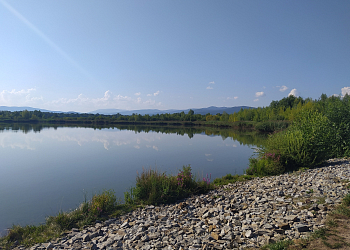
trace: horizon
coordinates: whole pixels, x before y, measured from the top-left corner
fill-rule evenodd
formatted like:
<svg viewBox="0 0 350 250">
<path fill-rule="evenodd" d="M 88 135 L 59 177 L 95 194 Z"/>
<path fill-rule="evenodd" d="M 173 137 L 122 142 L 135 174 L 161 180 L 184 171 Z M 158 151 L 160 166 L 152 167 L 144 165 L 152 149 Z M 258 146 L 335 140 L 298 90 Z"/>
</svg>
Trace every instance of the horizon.
<svg viewBox="0 0 350 250">
<path fill-rule="evenodd" d="M 106 110 L 116 110 L 124 112 L 139 111 L 149 110 L 168 111 L 184 111 L 189 110 L 208 109 L 213 108 L 222 109 L 226 109 L 242 107 L 251 108 L 257 108 L 259 107 L 243 106 L 237 106 L 227 107 L 221 106 L 223 107 L 212 106 L 199 108 L 195 108 L 175 109 L 163 109 L 165 110 L 157 109 L 133 109 L 129 110 L 125 109 L 117 109 L 111 108 L 113 109 L 106 108 L 93 110 L 86 112 L 80 112 L 72 110 L 68 111 L 53 110 L 49 110 L 41 108 L 25 106 L 6 106 L 2 105 L 0 106 L 0 111 L 8 111 L 8 110 L 1 109 L 2 108 L 4 107 L 9 108 L 18 108 L 24 111 L 25 110 L 28 108 L 30 109 L 39 110 L 47 110 L 41 112 L 47 112 L 45 111 L 51 112 L 55 112 L 68 113 L 72 112 L 77 113 L 92 113 L 97 111 Z M 14 111 L 9 111 L 11 112 L 13 112 Z"/>
<path fill-rule="evenodd" d="M 346 0 L 333 1 L 321 0 L 316 2 L 309 0 L 299 2 L 274 0 L 263 2 L 254 0 L 213 2 L 208 0 L 187 2 L 159 1 L 145 2 L 133 0 L 128 1 L 90 2 L 79 0 L 73 2 L 66 0 L 45 2 L 12 0 L 0 0 L 0 31 L 3 35 L 0 44 L 2 71 L 0 75 L 0 106 L 32 107 L 54 111 L 85 113 L 100 109 L 140 110 L 144 109 L 175 110 L 199 109 L 213 106 L 218 107 L 267 107 L 273 101 L 292 95 L 297 97 L 317 99 L 324 93 L 328 96 L 350 94 L 350 36 L 350 2 Z"/>
</svg>

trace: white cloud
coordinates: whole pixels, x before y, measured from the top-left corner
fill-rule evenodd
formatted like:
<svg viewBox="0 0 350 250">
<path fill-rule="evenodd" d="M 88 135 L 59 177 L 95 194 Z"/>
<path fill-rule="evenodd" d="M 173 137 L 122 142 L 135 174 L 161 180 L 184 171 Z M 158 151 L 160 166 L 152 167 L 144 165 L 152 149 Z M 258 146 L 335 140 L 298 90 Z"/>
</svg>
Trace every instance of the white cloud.
<svg viewBox="0 0 350 250">
<path fill-rule="evenodd" d="M 205 154 L 206 157 L 210 156 L 212 154 Z"/>
<path fill-rule="evenodd" d="M 11 91 L 6 90 L 2 90 L 0 93 L 0 105 L 9 106 L 19 106 L 30 105 L 44 101 L 42 96 L 33 96 L 37 89 L 33 88 L 29 88 L 31 89 L 24 89 L 16 91 L 16 89 L 12 89 Z"/>
<path fill-rule="evenodd" d="M 237 97 L 236 95 L 234 98 L 235 100 L 239 98 Z"/>
<path fill-rule="evenodd" d="M 147 94 L 147 96 L 158 96 L 160 92 L 158 89 L 158 91 L 152 94 Z"/>
<path fill-rule="evenodd" d="M 263 92 L 256 92 L 255 95 L 255 97 L 261 97 L 265 96 L 265 93 Z"/>
<path fill-rule="evenodd" d="M 137 96 L 141 95 L 141 92 L 136 92 L 138 93 L 133 94 Z"/>
<path fill-rule="evenodd" d="M 279 91 L 282 92 L 286 91 L 286 90 L 289 88 L 284 85 L 280 87 Z"/>
<path fill-rule="evenodd" d="M 157 146 L 153 146 L 152 148 L 157 151 L 159 150 Z"/>
<path fill-rule="evenodd" d="M 342 95 L 343 96 L 347 95 L 346 94 L 350 95 L 350 87 L 344 87 L 341 89 Z"/>
<path fill-rule="evenodd" d="M 288 95 L 289 96 L 294 95 L 292 96 L 299 97 L 300 93 L 296 90 L 298 89 L 292 89 Z"/>
<path fill-rule="evenodd" d="M 213 89 L 213 88 L 209 86 L 205 89 Z"/>
<path fill-rule="evenodd" d="M 210 84 L 215 84 L 215 82 L 213 81 L 211 82 L 208 83 Z"/>
<path fill-rule="evenodd" d="M 259 101 L 259 99 L 254 99 L 254 103 L 255 102 Z"/>
<path fill-rule="evenodd" d="M 134 148 L 139 149 L 141 148 L 139 147 L 141 146 L 137 145 L 135 146 L 134 147 Z"/>
</svg>

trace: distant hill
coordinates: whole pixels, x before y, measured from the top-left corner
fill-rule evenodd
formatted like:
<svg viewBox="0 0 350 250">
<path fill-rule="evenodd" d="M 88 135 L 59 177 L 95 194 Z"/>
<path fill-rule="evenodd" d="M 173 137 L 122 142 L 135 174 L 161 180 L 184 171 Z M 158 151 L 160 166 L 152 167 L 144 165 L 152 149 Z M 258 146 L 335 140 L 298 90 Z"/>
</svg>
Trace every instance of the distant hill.
<svg viewBox="0 0 350 250">
<path fill-rule="evenodd" d="M 22 111 L 26 110 L 31 111 L 40 110 L 42 112 L 48 112 L 59 113 L 63 113 L 65 112 L 57 111 L 52 111 L 44 109 L 35 108 L 29 107 L 12 107 L 4 106 L 0 106 L 0 111 L 12 111 L 10 112 L 18 111 Z"/>
<path fill-rule="evenodd" d="M 94 111 L 88 112 L 89 113 L 94 114 L 113 115 L 119 113 L 123 115 L 131 115 L 134 113 L 142 115 L 148 114 L 151 115 L 169 113 L 171 114 L 184 112 L 187 114 L 190 109 L 180 110 L 171 109 L 167 110 L 150 109 L 134 110 L 110 109 L 99 109 Z M 213 106 L 205 108 L 192 109 L 195 114 L 207 115 L 209 112 L 212 116 L 218 113 L 222 114 L 224 112 L 231 114 L 237 112 L 241 109 L 254 109 L 254 107 L 243 106 L 229 107 L 218 107 Z M 80 113 L 73 111 L 66 112 L 58 111 L 52 111 L 44 109 L 35 108 L 29 107 L 16 107 L 0 106 L 0 111 L 21 111 L 26 110 L 31 111 L 40 110 L 41 112 L 64 113 Z"/>
<path fill-rule="evenodd" d="M 93 111 L 89 112 L 89 113 L 96 114 L 113 115 L 119 113 L 123 115 L 131 115 L 134 113 L 143 115 L 147 114 L 151 115 L 169 113 L 171 114 L 176 113 L 181 113 L 183 110 L 186 114 L 191 109 L 181 110 L 177 110 L 173 109 L 167 110 L 149 109 L 137 110 L 131 110 L 111 109 L 100 109 Z M 196 115 L 197 114 L 205 115 L 209 113 L 213 115 L 217 114 L 218 113 L 223 114 L 221 113 L 225 112 L 229 114 L 240 111 L 242 109 L 254 109 L 254 107 L 243 106 L 229 107 L 218 107 L 212 106 L 207 108 L 193 109 L 192 109 Z"/>
</svg>

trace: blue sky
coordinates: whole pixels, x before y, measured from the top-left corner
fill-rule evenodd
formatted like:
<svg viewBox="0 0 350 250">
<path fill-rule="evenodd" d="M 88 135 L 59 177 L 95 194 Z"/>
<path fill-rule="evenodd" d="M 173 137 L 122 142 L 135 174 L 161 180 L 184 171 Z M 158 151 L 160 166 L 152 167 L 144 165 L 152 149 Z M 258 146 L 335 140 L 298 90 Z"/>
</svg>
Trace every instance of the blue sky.
<svg viewBox="0 0 350 250">
<path fill-rule="evenodd" d="M 317 100 L 323 92 L 328 95 L 350 93 L 350 0 L 288 1 L 241 1 L 235 0 L 209 1 L 203 0 L 181 1 L 153 0 L 102 1 L 82 0 L 39 1 L 29 0 L 0 0 L 0 106 L 27 106 L 53 110 L 86 112 L 98 109 L 112 108 L 129 110 L 154 108 L 159 109 L 182 109 L 215 106 L 239 106 L 244 105 L 256 107 L 268 106 L 272 100 L 279 100 L 291 94 L 305 98 L 310 97 Z"/>
</svg>

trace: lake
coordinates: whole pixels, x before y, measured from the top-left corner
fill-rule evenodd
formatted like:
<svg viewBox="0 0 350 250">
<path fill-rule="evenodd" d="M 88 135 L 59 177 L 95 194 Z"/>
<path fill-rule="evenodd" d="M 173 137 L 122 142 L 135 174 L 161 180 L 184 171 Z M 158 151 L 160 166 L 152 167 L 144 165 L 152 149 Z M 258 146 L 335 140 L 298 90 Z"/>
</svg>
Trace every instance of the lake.
<svg viewBox="0 0 350 250">
<path fill-rule="evenodd" d="M 183 165 L 191 165 L 193 174 L 200 178 L 211 173 L 211 180 L 229 173 L 234 174 L 242 174 L 248 165 L 248 159 L 254 154 L 254 149 L 264 141 L 264 137 L 258 137 L 251 134 L 230 130 L 220 130 L 212 128 L 176 127 L 124 126 L 106 128 L 100 127 L 57 126 L 27 125 L 0 125 L 1 162 L 0 167 L 0 230 L 4 235 L 4 230 L 15 224 L 23 225 L 44 223 L 46 216 L 55 215 L 60 211 L 68 211 L 77 207 L 85 198 L 90 199 L 93 194 L 106 190 L 112 189 L 116 191 L 116 196 L 122 199 L 126 190 L 135 185 L 135 179 L 138 172 L 142 172 L 143 168 L 156 168 L 160 171 L 176 175 Z"/>
</svg>

